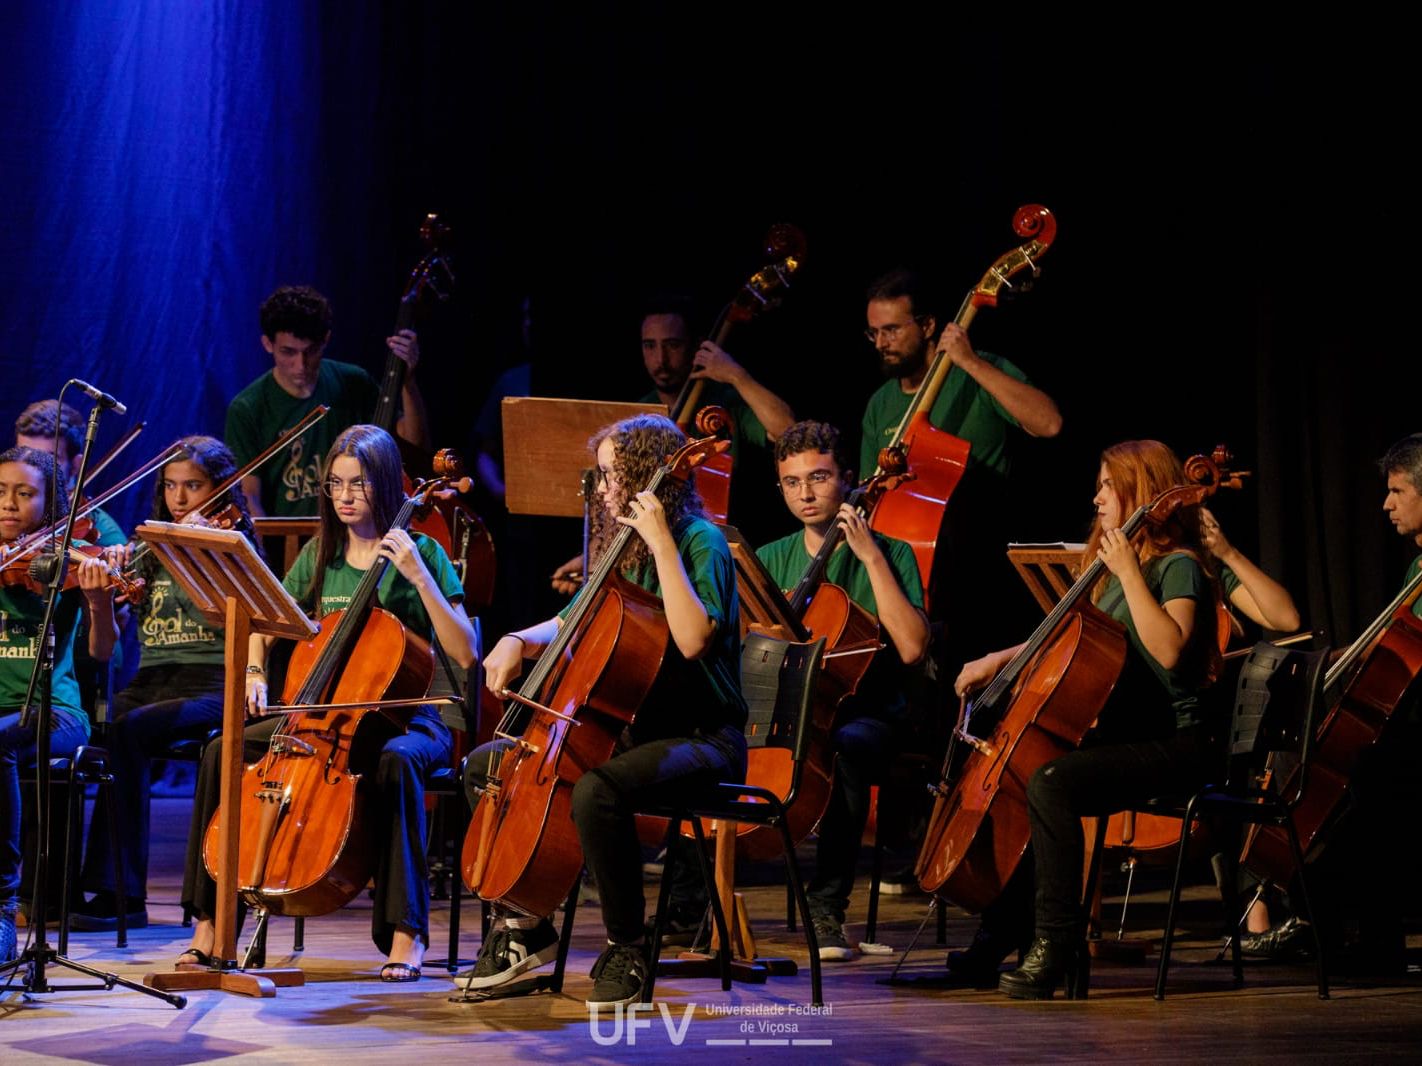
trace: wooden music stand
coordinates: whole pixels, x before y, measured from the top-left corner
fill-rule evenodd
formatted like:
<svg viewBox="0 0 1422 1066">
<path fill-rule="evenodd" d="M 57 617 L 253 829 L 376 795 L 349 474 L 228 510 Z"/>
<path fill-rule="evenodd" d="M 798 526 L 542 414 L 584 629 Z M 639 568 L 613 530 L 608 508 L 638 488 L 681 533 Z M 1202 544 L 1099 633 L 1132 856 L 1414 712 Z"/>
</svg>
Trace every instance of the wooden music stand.
<svg viewBox="0 0 1422 1066">
<path fill-rule="evenodd" d="M 269 546 L 271 541 L 280 539 L 282 544 L 281 557 L 283 574 L 291 568 L 303 544 L 319 531 L 320 518 L 314 516 L 262 516 L 252 518 L 254 530 L 261 539 L 268 556 L 276 560 L 276 556 Z"/>
<path fill-rule="evenodd" d="M 726 539 L 735 565 L 737 589 L 740 603 L 741 635 L 743 640 L 751 625 L 785 639 L 804 640 L 805 632 L 800 622 L 791 612 L 787 600 L 755 552 L 735 527 L 722 524 L 720 528 Z"/>
<path fill-rule="evenodd" d="M 666 405 L 527 397 L 505 397 L 502 402 L 506 499 L 507 510 L 514 514 L 583 518 L 583 504 L 579 491 L 582 471 L 588 466 L 588 441 L 597 431 L 610 424 L 638 414 L 667 414 Z"/>
<path fill-rule="evenodd" d="M 319 632 L 241 532 L 148 521 L 136 529 L 137 536 L 151 544 L 161 561 L 209 624 L 225 628 L 225 676 L 219 821 L 220 866 L 217 881 L 215 967 L 205 970 L 151 973 L 144 976 L 144 984 L 170 992 L 212 988 L 251 996 L 274 997 L 275 988 L 305 984 L 301 969 L 237 970 L 236 963 L 240 789 L 243 771 L 243 733 L 248 639 L 252 632 L 307 641 Z"/>
<path fill-rule="evenodd" d="M 1075 581 L 1086 545 L 1060 542 L 1052 544 L 1009 544 L 1007 551 L 1008 558 L 1045 614 L 1050 613 Z"/>
</svg>

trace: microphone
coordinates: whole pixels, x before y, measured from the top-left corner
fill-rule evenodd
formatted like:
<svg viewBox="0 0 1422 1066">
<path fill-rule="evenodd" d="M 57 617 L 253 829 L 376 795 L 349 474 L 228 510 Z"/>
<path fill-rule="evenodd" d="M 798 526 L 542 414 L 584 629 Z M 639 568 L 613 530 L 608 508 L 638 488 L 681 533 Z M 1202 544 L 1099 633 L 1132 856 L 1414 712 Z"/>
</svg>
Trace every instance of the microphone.
<svg viewBox="0 0 1422 1066">
<path fill-rule="evenodd" d="M 104 409 L 111 409 L 120 415 L 127 414 L 126 406 L 111 395 L 80 379 L 70 379 L 68 383 L 77 387 Z"/>
</svg>

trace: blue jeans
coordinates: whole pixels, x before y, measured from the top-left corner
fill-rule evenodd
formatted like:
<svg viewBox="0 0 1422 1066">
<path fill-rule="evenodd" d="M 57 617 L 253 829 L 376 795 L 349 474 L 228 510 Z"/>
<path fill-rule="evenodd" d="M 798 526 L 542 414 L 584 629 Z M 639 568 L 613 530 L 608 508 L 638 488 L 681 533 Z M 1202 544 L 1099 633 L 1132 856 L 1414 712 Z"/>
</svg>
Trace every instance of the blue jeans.
<svg viewBox="0 0 1422 1066">
<path fill-rule="evenodd" d="M 0 901 L 15 899 L 19 894 L 21 859 L 21 798 L 19 768 L 33 763 L 36 753 L 35 720 L 27 727 L 21 727 L 19 712 L 0 713 Z M 51 756 L 70 757 L 87 739 L 87 721 L 81 712 L 55 708 L 50 738 Z"/>
</svg>

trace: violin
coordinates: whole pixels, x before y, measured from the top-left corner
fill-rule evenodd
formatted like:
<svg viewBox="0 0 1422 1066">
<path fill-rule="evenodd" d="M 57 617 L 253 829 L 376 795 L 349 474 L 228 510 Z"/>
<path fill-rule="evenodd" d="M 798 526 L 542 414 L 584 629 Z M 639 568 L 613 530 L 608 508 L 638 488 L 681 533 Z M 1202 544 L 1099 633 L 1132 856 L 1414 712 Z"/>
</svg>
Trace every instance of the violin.
<svg viewBox="0 0 1422 1066">
<path fill-rule="evenodd" d="M 40 561 L 29 555 L 9 560 L 0 567 L 0 587 L 24 587 L 36 595 L 45 595 L 49 589 L 49 583 L 46 577 L 32 573 L 32 564 Z M 130 598 L 144 595 L 144 583 L 141 578 L 131 577 L 116 567 L 105 563 L 106 587 L 117 590 L 120 594 Z M 75 543 L 69 547 L 69 558 L 76 563 L 84 558 L 104 558 L 104 550 L 101 546 Z M 79 572 L 77 567 L 67 567 L 61 587 L 61 591 L 69 591 L 79 587 Z"/>
<path fill-rule="evenodd" d="M 548 914 L 567 896 L 584 863 L 571 812 L 572 789 L 583 773 L 606 762 L 651 688 L 671 640 L 660 599 L 621 576 L 620 559 L 635 531 L 623 525 L 613 537 L 558 631 L 511 700 L 495 736 L 514 742 L 512 749 L 491 760 L 487 785 L 474 810 L 462 853 L 461 866 L 466 885 L 482 898 L 530 914 Z M 642 490 L 655 492 L 669 477 L 685 481 L 711 454 L 726 449 L 727 442 L 706 438 L 689 442 L 657 470 Z"/>
<path fill-rule="evenodd" d="M 734 327 L 780 305 L 794 275 L 803 266 L 806 246 L 805 234 L 795 226 L 781 223 L 771 226 L 765 241 L 764 254 L 770 261 L 751 275 L 717 317 L 709 336 L 712 342 L 723 348 Z M 696 485 L 708 517 L 718 523 L 724 523 L 728 515 L 732 458 L 727 452 L 712 457 L 696 471 Z M 697 416 L 706 378 L 688 378 L 670 409 L 670 418 L 689 434 Z"/>
<path fill-rule="evenodd" d="M 288 444 L 325 417 L 330 408 L 326 405 L 317 405 L 268 447 L 216 486 L 206 500 L 190 513 L 196 517 L 193 522 L 216 528 L 231 529 L 240 525 L 244 517 L 240 509 L 228 496 L 231 490 L 240 485 L 245 477 L 255 472 L 274 456 L 285 450 Z M 133 549 L 124 567 L 128 579 L 139 584 L 139 598 L 130 600 L 136 604 L 140 603 L 144 594 L 136 573 L 139 563 L 153 551 L 152 546 L 146 541 Z"/>
<path fill-rule="evenodd" d="M 917 476 L 911 490 L 886 494 L 872 513 L 872 529 L 910 544 L 917 560 L 927 603 L 937 541 L 947 503 L 963 475 L 970 452 L 970 443 L 930 424 L 930 414 L 952 368 L 951 358 L 943 351 L 937 352 L 889 444 L 879 451 L 877 474 L 911 471 Z M 998 257 L 963 301 L 953 321 L 966 330 L 981 307 L 996 307 L 1004 290 L 1014 290 L 1012 279 L 1028 271 L 1033 278 L 1040 274 L 1038 263 L 1055 239 L 1057 225 L 1053 214 L 1043 205 L 1032 204 L 1018 208 L 1011 223 L 1016 234 L 1029 240 Z"/>
<path fill-rule="evenodd" d="M 921 888 L 977 913 L 995 901 L 1015 870 L 1031 838 L 1026 799 L 1027 780 L 1039 767 L 1076 748 L 1095 722 L 1125 666 L 1128 642 L 1125 628 L 1089 602 L 1087 595 L 1105 573 L 1105 565 L 1098 557 L 1085 570 L 1022 647 L 970 705 L 966 699 L 953 738 L 969 748 L 959 774 L 953 779 L 954 745 L 949 746 L 939 784 L 930 787 L 936 799 L 915 870 Z M 1197 505 L 1222 486 L 1239 487 L 1240 475 L 1228 471 L 1228 453 L 1221 446 L 1212 457 L 1194 456 L 1184 466 L 1189 485 L 1172 487 L 1140 507 L 1120 526 L 1128 539 L 1149 524 L 1159 527 L 1182 507 Z M 982 735 L 968 732 L 970 718 L 993 723 Z"/>
<path fill-rule="evenodd" d="M 380 556 L 364 574 L 347 607 L 322 617 L 320 634 L 296 646 L 289 663 L 282 705 L 268 710 L 286 716 L 271 738 L 266 756 L 245 770 L 242 783 L 238 890 L 252 903 L 281 915 L 315 916 L 343 907 L 367 884 L 374 870 L 362 773 L 351 761 L 352 750 L 374 738 L 377 752 L 384 740 L 405 728 L 396 709 L 423 704 L 435 670 L 431 644 L 405 628 L 394 615 L 375 605 L 378 587 L 391 562 Z M 435 455 L 436 477 L 418 486 L 415 496 L 406 499 L 390 528 L 406 529 L 425 496 L 451 486 L 467 492 L 468 484 L 452 451 Z M 218 816 L 214 816 L 204 839 L 204 861 L 214 876 L 218 863 Z"/>
</svg>

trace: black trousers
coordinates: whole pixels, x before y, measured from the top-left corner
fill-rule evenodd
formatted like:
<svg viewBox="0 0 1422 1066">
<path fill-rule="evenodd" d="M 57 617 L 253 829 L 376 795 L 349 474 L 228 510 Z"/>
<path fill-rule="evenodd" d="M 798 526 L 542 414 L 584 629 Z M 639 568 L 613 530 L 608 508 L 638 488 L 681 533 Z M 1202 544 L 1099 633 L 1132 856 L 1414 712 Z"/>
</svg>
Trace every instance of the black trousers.
<svg viewBox="0 0 1422 1066">
<path fill-rule="evenodd" d="M 453 745 L 448 731 L 432 709 L 420 708 L 405 732 L 386 740 L 367 772 L 375 842 L 375 896 L 372 914 L 372 941 L 387 955 L 398 926 L 428 942 L 429 891 L 425 820 L 424 783 L 430 770 L 450 763 Z M 201 918 L 213 918 L 217 905 L 216 884 L 206 871 L 202 856 L 202 840 L 219 804 L 221 740 L 207 746 L 199 772 L 187 846 L 182 901 Z M 250 724 L 244 732 L 244 763 L 260 760 L 280 720 L 274 718 Z"/>
<path fill-rule="evenodd" d="M 119 840 L 120 866 L 126 897 L 131 901 L 144 899 L 148 866 L 151 781 L 150 760 L 163 754 L 175 740 L 200 739 L 222 724 L 224 669 L 221 663 L 146 667 L 139 670 L 134 679 L 113 701 L 113 722 L 108 743 L 115 782 L 112 790 L 100 789 L 92 812 L 81 886 L 88 892 L 113 891 L 112 869 L 107 828 L 107 798 L 112 791 Z"/>
<path fill-rule="evenodd" d="M 1219 767 L 1218 749 L 1205 731 L 1191 729 L 1162 740 L 1099 745 L 1072 752 L 1042 766 L 1028 779 L 1027 794 L 1031 834 L 1031 855 L 1035 872 L 1035 935 L 1055 941 L 1074 941 L 1084 934 L 1086 916 L 1082 902 L 1084 850 L 1083 817 L 1105 816 L 1140 804 L 1158 795 L 1190 795 Z"/>
<path fill-rule="evenodd" d="M 587 867 L 597 883 L 608 940 L 617 943 L 633 943 L 643 936 L 645 905 L 641 874 L 642 852 L 635 825 L 635 812 L 648 807 L 688 803 L 720 781 L 743 781 L 747 764 L 744 736 L 741 729 L 729 726 L 700 735 L 652 740 L 628 748 L 579 778 L 573 790 L 572 813 Z M 466 763 L 465 783 L 472 802 L 487 776 L 490 754 L 508 748 L 508 741 L 496 741 L 476 749 Z"/>
<path fill-rule="evenodd" d="M 882 781 L 907 731 L 906 723 L 862 716 L 845 723 L 834 731 L 833 744 L 837 756 L 831 797 L 818 829 L 815 872 L 806 890 L 812 909 L 832 914 L 842 923 L 853 887 L 856 867 L 869 809 L 871 786 Z"/>
</svg>

